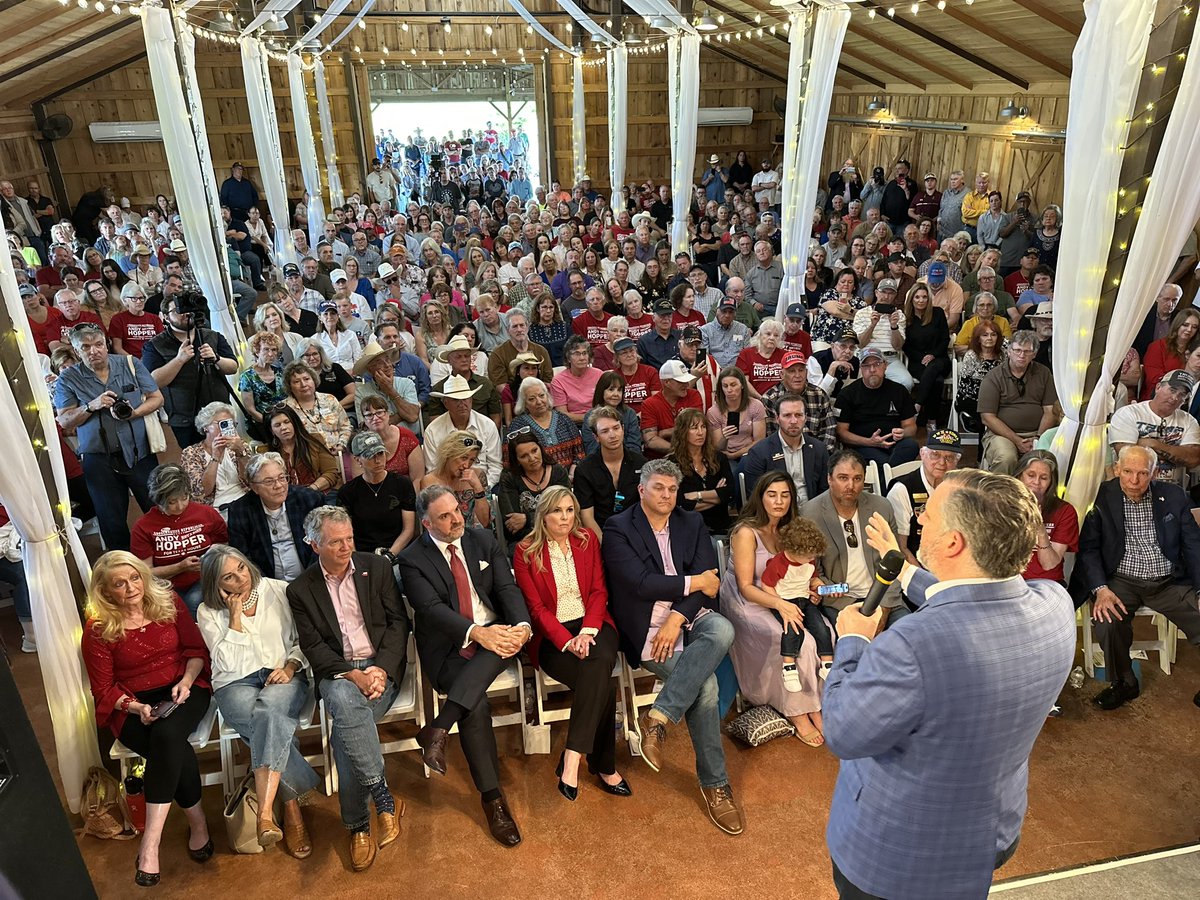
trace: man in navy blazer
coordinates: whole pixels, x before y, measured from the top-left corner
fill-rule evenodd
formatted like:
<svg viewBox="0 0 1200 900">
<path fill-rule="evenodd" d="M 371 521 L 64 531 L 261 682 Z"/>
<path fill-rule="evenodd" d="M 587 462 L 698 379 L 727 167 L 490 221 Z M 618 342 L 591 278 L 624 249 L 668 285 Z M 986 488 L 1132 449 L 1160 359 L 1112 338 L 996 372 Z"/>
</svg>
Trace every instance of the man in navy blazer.
<svg viewBox="0 0 1200 900">
<path fill-rule="evenodd" d="M 668 727 L 686 718 L 696 757 L 697 773 L 710 818 L 725 833 L 737 835 L 743 831 L 742 813 L 734 800 L 725 767 L 716 670 L 727 653 L 734 635 L 732 624 L 717 611 L 716 598 L 720 587 L 715 550 L 701 515 L 677 507 L 677 497 L 682 475 L 675 463 L 662 458 L 643 464 L 639 488 L 640 502 L 607 520 L 603 532 L 602 552 L 609 591 L 609 604 L 627 660 L 658 675 L 663 684 L 653 705 L 638 723 L 643 760 L 656 772 L 661 769 Z"/>
<path fill-rule="evenodd" d="M 402 551 L 398 563 L 404 590 L 414 612 L 416 645 L 423 669 L 436 691 L 447 696 L 436 718 L 417 735 L 425 764 L 440 774 L 446 773 L 445 746 L 450 730 L 458 724 L 462 747 L 493 837 L 505 847 L 516 846 L 522 838 L 500 789 L 497 752 L 487 690 L 532 635 L 527 608 L 506 556 L 488 531 L 465 527 L 456 495 L 445 486 L 433 485 L 420 493 L 417 508 L 426 532 Z"/>
<path fill-rule="evenodd" d="M 1025 582 L 1021 576 L 1044 525 L 1034 496 L 1013 477 L 969 469 L 950 472 L 932 494 L 921 519 L 923 532 L 919 558 L 929 571 L 905 565 L 901 580 L 917 611 L 877 635 L 880 612 L 866 619 L 857 605 L 844 609 L 836 622 L 839 638 L 823 698 L 824 743 L 841 761 L 826 834 L 839 897 L 902 900 L 963 900 L 987 896 L 994 871 L 1015 852 L 1027 804 L 1028 757 L 1041 728 L 1070 671 L 1075 649 L 1074 611 L 1062 586 L 1050 581 Z M 868 528 L 868 540 L 881 556 L 900 547 L 882 515 L 876 515 Z"/>
<path fill-rule="evenodd" d="M 805 496 L 796 498 L 798 503 L 813 498 L 828 488 L 828 450 L 824 445 L 805 434 L 806 410 L 804 398 L 799 394 L 787 394 L 777 401 L 777 417 L 778 431 L 753 445 L 743 459 L 740 470 L 745 480 L 745 496 L 749 497 L 758 479 L 768 471 L 783 471 L 791 475 L 794 485 L 805 490 Z"/>
<path fill-rule="evenodd" d="M 1200 530 L 1193 517 L 1188 496 L 1178 485 L 1152 480 L 1158 457 L 1148 446 L 1128 445 L 1118 453 L 1117 477 L 1101 485 L 1094 505 L 1083 521 L 1072 585 L 1077 599 L 1091 598 L 1096 638 L 1104 654 L 1106 673 L 1111 684 L 1094 697 L 1095 706 L 1112 711 L 1141 693 L 1130 662 L 1134 613 L 1143 604 L 1174 622 L 1193 645 L 1200 645 L 1200 610 L 1196 607 L 1200 589 Z M 1200 692 L 1193 701 L 1200 706 Z"/>
<path fill-rule="evenodd" d="M 316 555 L 306 541 L 304 523 L 307 514 L 324 503 L 321 494 L 309 488 L 289 484 L 283 459 L 278 453 L 268 452 L 256 456 L 247 463 L 245 474 L 252 490 L 228 506 L 228 538 L 230 545 L 238 548 L 258 567 L 264 576 L 289 581 L 293 580 L 316 561 Z"/>
</svg>

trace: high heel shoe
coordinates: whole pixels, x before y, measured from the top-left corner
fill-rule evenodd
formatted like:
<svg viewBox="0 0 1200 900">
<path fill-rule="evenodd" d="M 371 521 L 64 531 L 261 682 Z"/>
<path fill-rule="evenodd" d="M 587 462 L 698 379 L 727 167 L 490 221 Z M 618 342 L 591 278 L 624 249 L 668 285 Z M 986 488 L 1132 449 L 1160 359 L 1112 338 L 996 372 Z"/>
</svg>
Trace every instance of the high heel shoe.
<svg viewBox="0 0 1200 900">
<path fill-rule="evenodd" d="M 597 781 L 600 788 L 611 795 L 627 797 L 632 795 L 632 791 L 626 779 L 622 778 L 620 782 L 614 785 L 608 783 L 603 779 L 603 774 L 615 774 L 613 773 L 600 773 L 589 761 L 588 766 L 589 773 L 597 776 Z"/>
<path fill-rule="evenodd" d="M 157 886 L 160 882 L 161 877 L 160 873 L 152 873 L 146 872 L 140 869 L 140 853 L 135 863 L 135 884 L 142 887 L 150 887 Z"/>
<path fill-rule="evenodd" d="M 283 839 L 283 831 L 273 819 L 259 819 L 257 823 L 257 839 L 259 846 L 265 849 L 269 848 Z"/>
<path fill-rule="evenodd" d="M 556 769 L 555 774 L 558 779 L 557 786 L 560 793 L 567 799 L 573 802 L 577 799 L 578 793 L 578 787 L 568 785 L 561 780 L 564 768 L 565 751 L 561 755 Z"/>
<path fill-rule="evenodd" d="M 194 861 L 200 863 L 205 863 L 214 855 L 214 845 L 211 837 L 206 844 L 201 848 L 197 850 L 192 850 L 189 846 L 188 851 L 189 857 Z"/>
</svg>

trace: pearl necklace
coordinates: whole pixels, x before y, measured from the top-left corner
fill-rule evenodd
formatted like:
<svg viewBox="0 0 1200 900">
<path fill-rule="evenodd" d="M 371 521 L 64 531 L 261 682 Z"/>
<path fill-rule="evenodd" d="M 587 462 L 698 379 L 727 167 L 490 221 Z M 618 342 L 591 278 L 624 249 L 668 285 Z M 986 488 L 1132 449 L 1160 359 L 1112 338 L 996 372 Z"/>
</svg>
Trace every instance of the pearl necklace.
<svg viewBox="0 0 1200 900">
<path fill-rule="evenodd" d="M 243 613 L 248 613 L 250 609 L 254 608 L 259 599 L 257 587 L 248 594 L 246 599 L 241 602 L 241 609 Z"/>
</svg>

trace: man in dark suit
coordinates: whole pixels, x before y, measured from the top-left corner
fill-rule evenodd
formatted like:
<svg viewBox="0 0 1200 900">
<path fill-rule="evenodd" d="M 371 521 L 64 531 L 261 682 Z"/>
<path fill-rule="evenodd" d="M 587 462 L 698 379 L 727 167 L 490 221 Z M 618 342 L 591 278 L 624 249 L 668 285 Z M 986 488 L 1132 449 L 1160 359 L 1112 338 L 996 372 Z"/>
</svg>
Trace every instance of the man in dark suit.
<svg viewBox="0 0 1200 900">
<path fill-rule="evenodd" d="M 697 774 L 710 818 L 719 829 L 734 836 L 743 832 L 743 820 L 729 784 L 721 738 L 718 685 L 714 672 L 727 653 L 734 637 L 733 625 L 715 609 L 719 583 L 715 551 L 701 515 L 677 507 L 678 488 L 683 476 L 673 461 L 652 460 L 643 465 L 639 489 L 640 502 L 612 517 L 604 525 L 602 549 L 612 614 L 616 622 L 623 651 L 631 664 L 639 664 L 659 676 L 663 683 L 655 703 L 639 722 L 642 757 L 653 770 L 660 771 L 668 727 L 686 717 L 696 759 Z"/>
<path fill-rule="evenodd" d="M 229 543 L 242 551 L 267 577 L 290 581 L 295 579 L 317 559 L 306 540 L 304 525 L 307 514 L 323 503 L 322 495 L 306 487 L 289 485 L 286 467 L 279 453 L 268 452 L 254 456 L 246 465 L 246 475 L 251 491 L 231 504 L 228 509 Z"/>
<path fill-rule="evenodd" d="M 375 722 L 387 712 L 396 697 L 404 674 L 410 625 L 390 566 L 384 558 L 354 551 L 353 529 L 349 515 L 342 507 L 320 506 L 309 513 L 304 522 L 307 539 L 319 560 L 288 586 L 287 593 L 301 647 L 313 670 L 317 691 L 333 721 L 331 742 L 339 776 L 339 800 L 343 824 L 350 833 L 350 853 L 353 870 L 362 871 L 373 863 L 378 849 L 371 832 L 368 799 L 374 802 L 378 819 L 378 848 L 386 847 L 398 837 L 404 801 L 397 803 L 388 788 Z"/>
<path fill-rule="evenodd" d="M 416 508 L 426 532 L 402 552 L 399 561 L 400 576 L 415 616 L 416 643 L 423 669 L 436 690 L 448 698 L 437 717 L 417 735 L 426 765 L 440 774 L 446 773 L 445 747 L 449 732 L 457 723 L 464 753 L 493 837 L 505 847 L 516 846 L 522 838 L 500 789 L 497 754 L 487 690 L 532 635 L 528 611 L 505 554 L 488 532 L 480 529 L 466 529 L 456 496 L 446 486 L 434 485 L 421 492 Z"/>
<path fill-rule="evenodd" d="M 1143 604 L 1174 622 L 1193 645 L 1200 646 L 1200 610 L 1196 609 L 1200 589 L 1200 529 L 1192 515 L 1188 496 L 1178 485 L 1152 480 L 1158 457 L 1148 446 L 1128 445 L 1120 451 L 1117 461 L 1117 478 L 1103 483 L 1082 525 L 1072 587 L 1076 597 L 1090 596 L 1097 640 L 1103 651 L 1109 684 L 1092 701 L 1102 710 L 1114 710 L 1141 693 L 1130 662 L 1134 613 Z M 1200 706 L 1200 692 L 1193 700 Z"/>
<path fill-rule="evenodd" d="M 805 398 L 800 394 L 787 394 L 777 400 L 777 417 L 778 431 L 753 445 L 743 459 L 741 470 L 745 478 L 745 493 L 748 498 L 758 479 L 768 471 L 784 471 L 790 475 L 798 493 L 796 502 L 803 502 L 827 490 L 828 464 L 828 452 L 825 446 L 805 433 L 806 419 Z"/>
</svg>

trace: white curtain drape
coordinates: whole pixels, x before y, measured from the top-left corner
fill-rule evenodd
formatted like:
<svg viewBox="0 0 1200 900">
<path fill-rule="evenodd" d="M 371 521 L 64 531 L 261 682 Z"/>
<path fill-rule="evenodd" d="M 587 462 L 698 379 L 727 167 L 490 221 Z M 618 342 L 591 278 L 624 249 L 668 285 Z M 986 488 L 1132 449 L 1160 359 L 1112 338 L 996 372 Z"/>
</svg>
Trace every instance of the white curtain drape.
<svg viewBox="0 0 1200 900">
<path fill-rule="evenodd" d="M 315 40 L 335 21 L 352 0 L 333 0 L 323 11 L 319 19 L 302 35 L 296 40 L 291 49 L 298 52 L 302 47 Z"/>
<path fill-rule="evenodd" d="M 291 235 L 290 221 L 277 117 L 269 68 L 269 59 L 257 37 L 246 36 L 240 39 L 241 53 L 247 100 L 256 150 L 259 173 L 275 227 L 275 259 L 280 264 L 291 261 L 298 261 Z"/>
<path fill-rule="evenodd" d="M 576 56 L 573 60 L 572 134 L 574 167 L 574 177 L 573 184 L 579 184 L 587 172 L 586 125 L 583 68 L 583 56 Z"/>
<path fill-rule="evenodd" d="M 40 667 L 54 736 L 56 761 L 70 811 L 79 812 L 82 785 L 90 766 L 101 764 L 92 698 L 80 651 L 81 623 L 67 566 L 76 565 L 85 585 L 90 577 L 86 554 L 73 527 L 65 530 L 72 557 L 65 556 L 39 464 L 39 454 L 49 453 L 59 498 L 68 498 L 66 475 L 59 442 L 53 437 L 41 448 L 30 444 L 12 385 L 6 378 L 0 390 L 0 432 L 5 435 L 5 464 L 0 467 L 0 499 L 24 544 L 24 569 L 29 590 Z M 37 404 L 42 434 L 56 436 L 53 411 L 9 256 L 0 253 L 0 293 L 15 331 L 24 372 Z M 0 224 L 0 241 L 7 247 L 7 235 Z M 23 376 L 9 372 L 14 383 Z"/>
<path fill-rule="evenodd" d="M 295 137 L 305 188 L 308 194 L 307 215 L 310 246 L 314 246 L 322 234 L 325 215 L 321 191 L 321 179 L 309 110 L 307 89 L 305 83 L 302 61 L 298 52 L 292 51 L 287 54 L 287 60 Z"/>
<path fill-rule="evenodd" d="M 610 206 L 614 216 L 624 208 L 622 189 L 625 180 L 628 128 L 628 50 L 623 42 L 611 48 L 607 54 L 609 148 L 611 199 Z"/>
<path fill-rule="evenodd" d="M 337 165 L 336 146 L 330 105 L 323 61 L 318 55 L 315 60 L 314 75 L 319 119 L 331 207 L 340 207 L 345 203 L 344 194 Z"/>
<path fill-rule="evenodd" d="M 667 73 L 668 105 L 671 145 L 671 188 L 673 196 L 673 222 L 671 228 L 672 252 L 689 251 L 687 219 L 692 197 L 696 150 L 699 83 L 699 59 L 700 37 L 697 33 L 676 33 L 668 38 L 668 68 Z"/>
<path fill-rule="evenodd" d="M 784 158 L 781 187 L 782 207 L 785 225 L 782 236 L 784 279 L 775 315 L 782 321 L 787 305 L 795 298 L 801 303 L 804 295 L 803 282 L 811 225 L 811 217 L 821 177 L 820 166 L 840 51 L 851 15 L 848 8 L 822 6 L 816 12 L 810 41 L 806 42 L 807 17 L 802 13 L 791 16 L 789 71 L 784 134 Z M 798 77 L 803 67 L 806 47 L 810 47 L 806 80 Z"/>
<path fill-rule="evenodd" d="M 350 33 L 375 5 L 376 0 L 368 0 L 362 6 L 355 16 L 333 40 L 326 42 L 325 49 L 327 51 L 338 44 L 346 35 Z"/>
<path fill-rule="evenodd" d="M 1169 276 L 1185 240 L 1200 215 L 1200 183 L 1176 178 L 1176 173 L 1196 170 L 1200 162 L 1200 145 L 1195 138 L 1195 123 L 1200 115 L 1200 69 L 1194 61 L 1200 50 L 1200 29 L 1193 34 L 1187 62 L 1142 205 L 1109 324 L 1099 383 L 1079 424 L 1078 417 L 1087 357 L 1092 331 L 1086 316 L 1094 320 L 1106 258 L 1112 237 L 1114 214 L 1122 203 L 1132 209 L 1136 199 L 1129 190 L 1123 199 L 1117 193 L 1117 179 L 1098 181 L 1097 170 L 1110 155 L 1120 160 L 1129 128 L 1118 124 L 1122 108 L 1132 115 L 1155 3 L 1129 3 L 1123 10 L 1103 9 L 1097 0 L 1085 4 L 1087 17 L 1073 65 L 1081 65 L 1080 52 L 1085 36 L 1090 41 L 1084 53 L 1109 53 L 1109 57 L 1093 56 L 1098 67 L 1125 69 L 1124 77 L 1110 74 L 1108 85 L 1119 92 L 1111 105 L 1093 107 L 1107 111 L 1108 126 L 1119 134 L 1096 135 L 1085 119 L 1075 132 L 1075 90 L 1072 94 L 1066 153 L 1068 178 L 1063 221 L 1070 223 L 1064 233 L 1057 270 L 1067 277 L 1070 294 L 1064 295 L 1062 275 L 1055 289 L 1055 305 L 1054 371 L 1066 416 L 1052 447 L 1063 462 L 1078 432 L 1080 441 L 1067 482 L 1067 499 L 1082 511 L 1091 503 L 1102 475 L 1105 456 L 1104 423 L 1111 412 L 1112 390 L 1108 390 L 1161 286 Z M 1067 203 L 1083 199 L 1090 183 L 1092 195 L 1102 195 L 1103 207 L 1080 210 L 1089 219 L 1075 219 Z M 1075 226 L 1085 234 L 1103 222 L 1108 224 L 1093 242 L 1074 239 Z M 1070 170 L 1075 159 L 1089 168 Z M 1085 143 L 1098 138 L 1111 143 Z M 1106 18 L 1120 11 L 1121 18 Z M 1145 127 L 1140 118 L 1134 128 Z"/>
<path fill-rule="evenodd" d="M 599 25 L 572 0 L 557 0 L 557 5 L 564 10 L 591 36 L 598 37 L 610 45 L 617 42 L 615 37 Z"/>
<path fill-rule="evenodd" d="M 530 26 L 544 39 L 559 50 L 571 55 L 577 55 L 575 50 L 562 42 L 541 23 L 536 16 L 526 8 L 520 0 L 507 0 L 510 7 Z"/>
<path fill-rule="evenodd" d="M 181 29 L 178 43 L 169 11 L 147 3 L 142 8 L 142 21 L 147 56 L 163 140 L 177 205 L 184 225 L 190 260 L 209 306 L 211 327 L 223 333 L 235 348 L 245 341 L 228 305 L 232 291 L 225 252 L 224 231 L 219 209 L 218 192 L 209 154 L 203 109 L 195 88 L 194 39 L 188 29 Z"/>
</svg>

